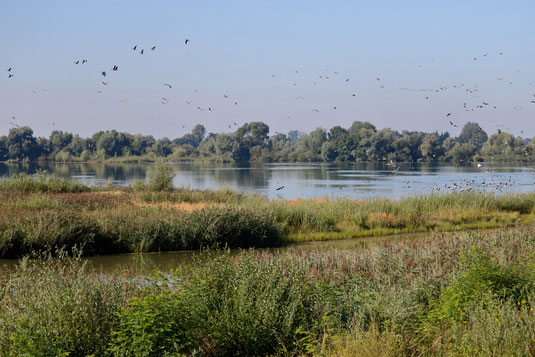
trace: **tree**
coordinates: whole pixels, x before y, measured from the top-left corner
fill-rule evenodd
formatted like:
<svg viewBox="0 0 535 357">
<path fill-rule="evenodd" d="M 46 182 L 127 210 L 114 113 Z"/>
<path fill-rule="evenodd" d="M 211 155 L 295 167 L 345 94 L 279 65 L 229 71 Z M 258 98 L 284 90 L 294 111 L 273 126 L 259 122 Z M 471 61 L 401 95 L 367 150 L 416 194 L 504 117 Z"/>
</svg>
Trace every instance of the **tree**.
<svg viewBox="0 0 535 357">
<path fill-rule="evenodd" d="M 29 126 L 24 126 L 19 128 L 11 128 L 8 135 L 7 139 L 8 151 L 8 155 L 10 159 L 21 160 L 27 158 L 33 160 L 37 158 L 41 153 L 41 151 L 37 143 L 36 137 L 33 137 L 33 131 Z"/>
<path fill-rule="evenodd" d="M 204 126 L 200 124 L 198 124 L 192 129 L 191 133 L 193 141 L 192 146 L 197 147 L 199 146 L 203 139 L 206 133 L 206 130 Z"/>
<path fill-rule="evenodd" d="M 475 146 L 479 150 L 483 145 L 487 141 L 488 137 L 487 133 L 480 127 L 478 123 L 472 122 L 467 122 L 462 129 L 461 133 L 457 139 L 458 142 L 462 144 L 469 143 Z"/>
</svg>

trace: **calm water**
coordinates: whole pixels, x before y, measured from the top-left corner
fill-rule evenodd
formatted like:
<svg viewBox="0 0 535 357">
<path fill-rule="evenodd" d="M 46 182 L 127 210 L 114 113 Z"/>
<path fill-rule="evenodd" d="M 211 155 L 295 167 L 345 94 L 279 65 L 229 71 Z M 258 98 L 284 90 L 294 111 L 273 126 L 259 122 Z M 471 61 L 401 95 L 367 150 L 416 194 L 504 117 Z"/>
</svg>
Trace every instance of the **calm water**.
<svg viewBox="0 0 535 357">
<path fill-rule="evenodd" d="M 172 165 L 176 176 L 174 180 L 175 186 L 203 189 L 231 188 L 237 191 L 260 193 L 270 198 L 279 198 L 290 199 L 328 196 L 335 197 L 363 198 L 378 195 L 385 197 L 394 198 L 437 191 L 444 192 L 473 189 L 500 193 L 505 192 L 529 192 L 535 190 L 535 166 L 485 164 L 480 168 L 473 166 L 445 166 L 414 164 L 402 164 L 397 171 L 385 164 L 376 163 L 335 165 L 331 164 L 269 164 L 254 166 L 215 165 L 183 163 Z M 90 185 L 104 185 L 109 182 L 123 186 L 128 185 L 137 179 L 145 180 L 148 174 L 155 169 L 155 164 L 64 164 L 52 163 L 6 164 L 0 163 L 0 177 L 22 172 L 33 174 L 38 170 L 45 170 L 58 176 L 71 178 Z"/>
<path fill-rule="evenodd" d="M 173 252 L 139 253 L 129 254 L 119 254 L 81 258 L 88 263 L 88 266 L 98 273 L 108 275 L 124 271 L 132 275 L 147 274 L 156 271 L 168 272 L 172 269 L 178 269 L 182 266 L 190 264 L 195 260 L 203 261 L 207 259 L 213 259 L 214 256 L 222 253 L 213 251 L 210 255 L 196 251 L 177 251 Z M 437 235 L 452 234 L 450 233 L 418 233 L 414 234 L 404 234 L 395 236 L 375 237 L 333 241 L 292 244 L 280 248 L 260 249 L 256 250 L 260 252 L 277 252 L 286 253 L 290 252 L 301 253 L 311 253 L 329 250 L 350 251 L 369 248 L 378 245 L 394 240 L 401 241 L 420 239 L 433 234 Z M 0 259 L 0 275 L 13 271 L 20 262 L 20 259 Z M 231 254 L 237 254 L 243 251 L 238 249 L 231 251 Z"/>
</svg>

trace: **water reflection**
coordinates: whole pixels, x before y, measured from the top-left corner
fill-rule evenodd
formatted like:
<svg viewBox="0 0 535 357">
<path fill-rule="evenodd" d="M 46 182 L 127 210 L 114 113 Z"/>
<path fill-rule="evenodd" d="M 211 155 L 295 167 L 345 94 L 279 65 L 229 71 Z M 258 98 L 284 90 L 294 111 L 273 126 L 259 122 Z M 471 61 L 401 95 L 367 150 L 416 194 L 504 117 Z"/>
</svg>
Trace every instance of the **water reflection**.
<svg viewBox="0 0 535 357">
<path fill-rule="evenodd" d="M 392 198 L 425 193 L 433 189 L 445 191 L 454 184 L 469 189 L 468 185 L 462 186 L 466 182 L 475 182 L 471 185 L 475 189 L 483 189 L 494 192 L 524 192 L 533 190 L 535 179 L 532 165 L 505 166 L 486 164 L 481 168 L 472 165 L 462 166 L 443 166 L 435 164 L 402 164 L 397 172 L 384 163 L 346 163 L 337 165 L 320 163 L 314 164 L 278 164 L 248 165 L 179 163 L 171 165 L 176 175 L 174 182 L 175 186 L 203 189 L 230 188 L 239 191 L 259 193 L 272 198 L 282 198 L 289 199 L 327 196 L 361 198 L 379 195 Z M 39 162 L 35 163 L 0 163 L 0 177 L 24 172 L 32 175 L 41 169 L 62 177 L 69 177 L 89 185 L 104 185 L 109 182 L 118 185 L 129 185 L 136 179 L 146 180 L 148 175 L 156 168 L 155 164 L 68 163 L 70 164 Z M 508 182 L 500 187 L 484 187 L 483 182 Z M 282 191 L 275 190 L 284 185 Z"/>
</svg>

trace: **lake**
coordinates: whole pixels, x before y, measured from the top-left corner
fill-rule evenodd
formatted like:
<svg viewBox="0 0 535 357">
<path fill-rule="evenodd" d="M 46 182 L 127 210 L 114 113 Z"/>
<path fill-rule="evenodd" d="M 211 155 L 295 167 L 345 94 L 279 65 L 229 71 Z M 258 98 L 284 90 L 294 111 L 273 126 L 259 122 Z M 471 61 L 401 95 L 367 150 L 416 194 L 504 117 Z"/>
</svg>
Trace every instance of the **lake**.
<svg viewBox="0 0 535 357">
<path fill-rule="evenodd" d="M 479 169 L 476 165 L 452 166 L 425 164 L 402 164 L 396 169 L 383 163 L 335 164 L 314 163 L 308 164 L 268 164 L 239 166 L 228 164 L 208 164 L 180 163 L 171 165 L 175 173 L 174 186 L 196 189 L 211 189 L 230 188 L 237 191 L 261 194 L 273 199 L 287 199 L 325 197 L 346 197 L 358 199 L 375 196 L 395 198 L 432 192 L 445 192 L 467 190 L 480 190 L 499 193 L 510 192 L 529 192 L 535 189 L 535 166 L 524 164 L 505 165 L 501 164 L 483 164 Z M 16 163 L 12 164 L 0 163 L 0 177 L 20 173 L 34 174 L 40 169 L 60 177 L 70 178 L 96 187 L 110 183 L 114 185 L 125 186 L 138 179 L 146 180 L 148 175 L 156 168 L 157 164 L 59 163 Z"/>
</svg>

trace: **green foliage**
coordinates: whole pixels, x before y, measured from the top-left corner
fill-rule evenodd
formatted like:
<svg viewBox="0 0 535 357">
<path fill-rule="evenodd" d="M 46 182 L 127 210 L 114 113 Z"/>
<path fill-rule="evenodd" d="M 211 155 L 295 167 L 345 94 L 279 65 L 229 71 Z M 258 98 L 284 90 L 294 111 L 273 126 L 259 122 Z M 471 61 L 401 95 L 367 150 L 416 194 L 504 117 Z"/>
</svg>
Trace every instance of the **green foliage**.
<svg viewBox="0 0 535 357">
<path fill-rule="evenodd" d="M 117 315 L 129 288 L 127 283 L 119 283 L 113 279 L 102 279 L 95 275 L 88 274 L 85 267 L 79 259 L 66 259 L 61 252 L 58 259 L 47 257 L 37 260 L 24 260 L 9 277 L 0 279 L 0 356 L 62 356 L 71 355 L 75 356 L 104 355 L 111 337 L 111 331 L 116 328 L 118 321 Z"/>
<path fill-rule="evenodd" d="M 146 187 L 147 190 L 155 192 L 162 191 L 171 191 L 173 188 L 173 180 L 175 176 L 173 172 L 172 167 L 167 165 L 161 165 L 156 168 L 156 170 L 149 174 L 149 181 Z"/>
<path fill-rule="evenodd" d="M 525 292 L 532 291 L 534 282 L 530 272 L 525 267 L 505 266 L 495 262 L 482 252 L 477 249 L 473 249 L 466 254 L 461 255 L 461 264 L 467 267 L 467 271 L 454 280 L 442 293 L 436 307 L 430 314 L 431 318 L 447 321 L 465 321 L 470 313 L 469 308 L 484 303 L 490 298 L 495 299 L 520 301 L 527 297 Z"/>
<path fill-rule="evenodd" d="M 358 161 L 387 162 L 391 160 L 396 162 L 447 161 L 458 163 L 468 163 L 473 161 L 500 160 L 533 161 L 535 157 L 534 142 L 503 132 L 489 136 L 476 122 L 466 122 L 458 138 L 450 137 L 449 133 L 429 133 L 405 130 L 400 133 L 389 128 L 377 129 L 372 123 L 356 121 L 347 129 L 337 125 L 329 129 L 318 128 L 308 134 L 292 130 L 287 134 L 279 133 L 269 136 L 269 125 L 253 121 L 236 128 L 234 133 L 207 133 L 203 125 L 197 124 L 189 134 L 173 139 L 131 134 L 114 130 L 98 132 L 87 138 L 56 130 L 52 132 L 49 138 L 35 138 L 30 127 L 11 128 L 8 137 L 0 137 L 0 160 L 47 160 L 64 162 L 69 161 L 127 161 L 132 162 L 166 160 L 195 160 L 217 162 L 290 162 L 298 161 L 351 162 Z"/>
<path fill-rule="evenodd" d="M 44 171 L 40 171 L 34 177 L 23 173 L 7 178 L 0 180 L 0 190 L 7 191 L 32 192 L 55 193 L 77 193 L 90 191 L 89 187 L 75 181 L 48 175 Z"/>
</svg>

